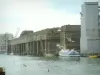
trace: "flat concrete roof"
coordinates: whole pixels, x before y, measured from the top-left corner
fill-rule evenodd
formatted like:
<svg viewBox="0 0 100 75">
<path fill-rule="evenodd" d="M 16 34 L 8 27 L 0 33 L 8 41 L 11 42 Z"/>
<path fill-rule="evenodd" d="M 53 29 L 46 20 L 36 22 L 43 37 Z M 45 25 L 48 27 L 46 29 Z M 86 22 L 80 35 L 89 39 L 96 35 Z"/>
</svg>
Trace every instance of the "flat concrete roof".
<svg viewBox="0 0 100 75">
<path fill-rule="evenodd" d="M 61 31 L 80 31 L 81 27 L 80 25 L 65 25 L 61 27 Z"/>
<path fill-rule="evenodd" d="M 98 5 L 98 2 L 84 2 L 85 5 Z"/>
</svg>

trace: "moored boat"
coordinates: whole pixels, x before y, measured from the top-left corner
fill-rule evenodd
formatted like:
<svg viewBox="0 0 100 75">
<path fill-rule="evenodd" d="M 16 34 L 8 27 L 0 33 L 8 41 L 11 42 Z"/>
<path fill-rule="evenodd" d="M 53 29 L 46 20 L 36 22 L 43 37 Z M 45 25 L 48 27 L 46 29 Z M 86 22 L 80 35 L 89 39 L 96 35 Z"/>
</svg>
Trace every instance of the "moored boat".
<svg viewBox="0 0 100 75">
<path fill-rule="evenodd" d="M 73 49 L 69 50 L 70 49 L 64 49 L 66 50 L 62 49 L 63 50 L 59 51 L 59 56 L 68 57 L 66 56 L 75 57 L 79 57 L 80 56 L 79 52 L 78 52 Z"/>
<path fill-rule="evenodd" d="M 10 53 L 10 55 L 15 55 L 12 53 Z"/>
<path fill-rule="evenodd" d="M 90 58 L 100 58 L 100 55 L 92 55 L 90 56 L 88 57 Z"/>
</svg>

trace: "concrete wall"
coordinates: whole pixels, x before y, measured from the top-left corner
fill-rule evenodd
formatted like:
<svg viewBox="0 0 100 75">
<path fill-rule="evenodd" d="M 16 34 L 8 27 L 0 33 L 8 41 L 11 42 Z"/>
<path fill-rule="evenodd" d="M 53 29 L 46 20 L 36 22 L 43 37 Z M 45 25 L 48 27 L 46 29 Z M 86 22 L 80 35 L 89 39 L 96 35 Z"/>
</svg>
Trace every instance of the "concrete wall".
<svg viewBox="0 0 100 75">
<path fill-rule="evenodd" d="M 57 49 L 56 50 L 56 45 L 59 41 L 60 44 L 60 32 L 56 31 L 59 29 L 57 28 L 47 28 L 49 29 L 45 29 L 37 32 L 31 33 L 27 33 L 26 35 L 26 31 L 24 36 L 24 34 L 22 31 L 23 34 L 20 35 L 23 35 L 18 38 L 14 38 L 16 39 L 11 40 L 11 48 L 12 46 L 11 51 L 14 52 L 15 54 L 22 55 L 39 55 L 37 56 L 42 55 L 44 55 L 46 52 L 46 54 L 51 53 L 55 54 L 55 53 Z M 15 46 L 20 45 L 20 48 L 19 49 Z M 25 44 L 25 46 L 24 50 L 23 47 L 24 45 L 22 44 Z"/>
<path fill-rule="evenodd" d="M 60 38 L 60 42 L 61 46 L 64 46 L 62 47 L 66 49 L 69 48 L 67 49 L 71 48 L 75 48 L 76 50 L 80 50 L 80 25 L 65 25 L 61 27 Z M 73 42 L 69 42 L 67 38 L 70 38 L 74 41 L 76 42 L 71 43 Z"/>
</svg>

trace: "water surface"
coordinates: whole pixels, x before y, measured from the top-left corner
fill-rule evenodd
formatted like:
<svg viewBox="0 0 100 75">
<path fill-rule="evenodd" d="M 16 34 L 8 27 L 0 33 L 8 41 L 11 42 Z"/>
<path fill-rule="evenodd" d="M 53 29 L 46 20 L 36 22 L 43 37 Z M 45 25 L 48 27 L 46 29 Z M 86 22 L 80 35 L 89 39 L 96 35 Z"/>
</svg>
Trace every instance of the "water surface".
<svg viewBox="0 0 100 75">
<path fill-rule="evenodd" d="M 50 58 L 36 57 L 20 56 L 16 56 L 4 55 L 0 55 L 0 66 L 5 68 L 6 74 L 7 75 L 100 75 L 100 59 L 96 58 L 95 59 L 87 58 L 71 57 L 56 57 Z"/>
</svg>

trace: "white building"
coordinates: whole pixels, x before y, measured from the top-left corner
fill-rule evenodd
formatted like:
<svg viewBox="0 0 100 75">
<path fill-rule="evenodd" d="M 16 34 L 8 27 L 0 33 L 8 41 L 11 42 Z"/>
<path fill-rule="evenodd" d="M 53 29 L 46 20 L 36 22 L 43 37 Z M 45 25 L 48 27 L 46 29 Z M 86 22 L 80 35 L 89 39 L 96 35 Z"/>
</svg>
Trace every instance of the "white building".
<svg viewBox="0 0 100 75">
<path fill-rule="evenodd" d="M 85 2 L 82 6 L 81 21 L 81 37 L 80 42 L 81 52 L 82 54 L 86 53 L 84 54 L 88 54 L 91 53 L 89 54 L 94 53 L 100 53 L 100 31 L 99 16 L 99 9 L 98 2 Z"/>
<path fill-rule="evenodd" d="M 0 34 L 0 52 L 7 52 L 8 45 L 8 41 L 13 39 L 13 35 L 8 33 L 4 33 L 6 34 Z"/>
</svg>

